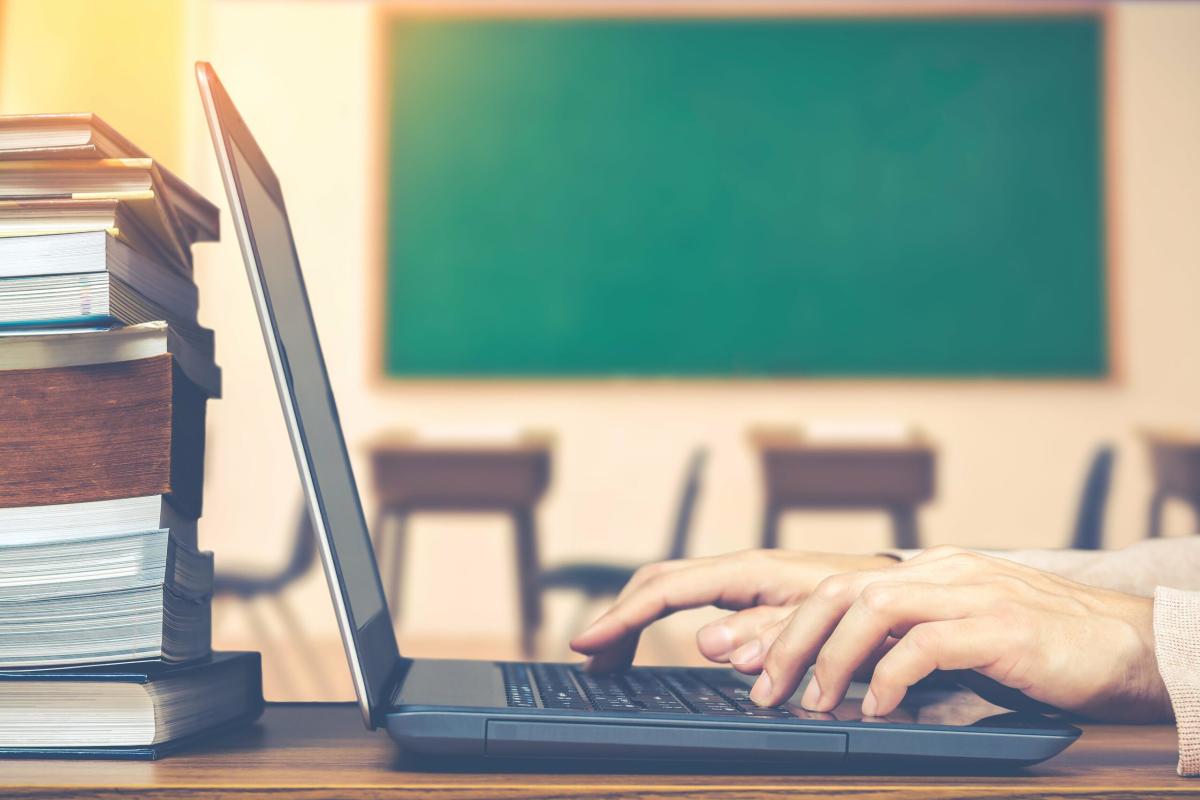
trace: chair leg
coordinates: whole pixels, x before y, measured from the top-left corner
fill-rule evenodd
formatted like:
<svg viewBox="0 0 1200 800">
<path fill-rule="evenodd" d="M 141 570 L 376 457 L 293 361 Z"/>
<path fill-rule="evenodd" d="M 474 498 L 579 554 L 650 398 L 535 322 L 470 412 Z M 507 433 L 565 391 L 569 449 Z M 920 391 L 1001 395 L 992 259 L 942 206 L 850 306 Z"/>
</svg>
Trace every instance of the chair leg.
<svg viewBox="0 0 1200 800">
<path fill-rule="evenodd" d="M 390 566 L 388 572 L 388 579 L 385 592 L 390 594 L 389 604 L 394 625 L 398 625 L 402 616 L 403 582 L 403 565 L 407 542 L 408 514 L 392 514 Z"/>
<path fill-rule="evenodd" d="M 916 519 L 916 509 L 911 506 L 898 506 L 891 509 L 890 514 L 892 521 L 895 546 L 901 549 L 915 549 L 919 547 L 919 538 Z"/>
<path fill-rule="evenodd" d="M 1163 492 L 1156 491 L 1152 496 L 1149 508 L 1147 538 L 1158 538 L 1162 533 L 1163 513 L 1167 497 Z"/>
<path fill-rule="evenodd" d="M 377 514 L 371 532 L 372 544 L 383 590 L 387 601 L 390 615 L 394 624 L 398 615 L 397 600 L 394 589 L 396 578 L 393 574 L 392 553 L 396 546 L 396 540 L 390 535 L 393 512 L 389 509 L 381 509 Z"/>
<path fill-rule="evenodd" d="M 382 565 L 383 561 L 384 541 L 386 537 L 386 529 L 390 514 L 388 508 L 380 508 L 376 513 L 371 527 L 369 533 L 371 539 L 375 557 L 377 564 Z"/>
<path fill-rule="evenodd" d="M 280 651 L 278 638 L 272 635 L 262 616 L 256 611 L 254 599 L 247 599 L 243 604 L 248 621 L 263 649 L 269 649 L 270 674 L 277 678 L 282 697 L 277 695 L 269 699 L 276 700 L 298 700 L 303 698 L 293 680 L 288 664 L 287 653 Z"/>
<path fill-rule="evenodd" d="M 322 700 L 330 699 L 333 695 L 332 686 L 329 681 L 320 656 L 283 595 L 275 594 L 270 598 L 292 642 L 303 657 Z M 310 700 L 314 698 L 304 698 Z"/>
<path fill-rule="evenodd" d="M 761 547 L 765 549 L 773 549 L 779 546 L 779 531 L 782 514 L 782 509 L 778 506 L 769 503 L 764 510 L 761 528 Z"/>
<path fill-rule="evenodd" d="M 521 649 L 526 658 L 534 657 L 537 634 L 542 622 L 542 602 L 536 526 L 533 509 L 523 508 L 513 511 L 521 620 Z"/>
</svg>

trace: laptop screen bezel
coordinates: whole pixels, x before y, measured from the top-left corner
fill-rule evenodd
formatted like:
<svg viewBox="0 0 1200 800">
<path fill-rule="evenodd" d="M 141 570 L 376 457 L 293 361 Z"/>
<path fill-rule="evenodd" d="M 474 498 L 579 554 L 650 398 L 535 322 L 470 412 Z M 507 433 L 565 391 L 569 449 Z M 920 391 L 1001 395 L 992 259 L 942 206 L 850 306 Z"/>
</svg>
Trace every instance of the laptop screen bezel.
<svg viewBox="0 0 1200 800">
<path fill-rule="evenodd" d="M 197 79 L 228 200 L 280 399 L 324 566 L 359 705 L 368 728 L 376 727 L 376 710 L 386 706 L 402 664 L 385 598 L 382 610 L 355 629 L 348 592 L 310 458 L 274 315 L 251 225 L 243 206 L 244 193 L 231 152 L 235 147 L 287 221 L 287 213 L 279 182 L 265 157 L 210 65 L 200 61 L 196 67 Z M 318 366 L 333 401 L 322 354 Z M 380 579 L 374 556 L 370 554 L 373 574 L 377 584 Z M 358 509 L 364 535 L 368 532 L 359 500 Z M 300 273 L 301 287 L 310 319 L 311 313 Z M 288 235 L 295 252 L 289 222 Z"/>
</svg>

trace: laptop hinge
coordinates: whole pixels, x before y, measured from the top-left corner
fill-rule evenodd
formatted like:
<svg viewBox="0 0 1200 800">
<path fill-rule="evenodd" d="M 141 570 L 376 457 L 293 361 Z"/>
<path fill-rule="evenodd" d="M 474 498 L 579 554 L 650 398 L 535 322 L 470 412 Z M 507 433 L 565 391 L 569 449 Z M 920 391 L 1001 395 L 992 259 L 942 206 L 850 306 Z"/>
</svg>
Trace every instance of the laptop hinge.
<svg viewBox="0 0 1200 800">
<path fill-rule="evenodd" d="M 384 718 L 390 709 L 394 706 L 408 672 L 414 659 L 399 657 L 396 662 L 391 672 L 385 682 L 382 697 L 386 698 L 386 703 L 382 706 L 372 710 L 373 724 L 377 726 L 386 726 Z"/>
</svg>

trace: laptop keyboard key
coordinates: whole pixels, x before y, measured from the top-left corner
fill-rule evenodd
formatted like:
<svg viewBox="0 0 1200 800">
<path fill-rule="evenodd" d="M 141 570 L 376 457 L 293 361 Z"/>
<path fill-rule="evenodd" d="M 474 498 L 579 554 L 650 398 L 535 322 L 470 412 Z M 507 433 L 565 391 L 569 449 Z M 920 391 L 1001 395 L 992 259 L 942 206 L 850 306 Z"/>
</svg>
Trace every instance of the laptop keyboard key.
<svg viewBox="0 0 1200 800">
<path fill-rule="evenodd" d="M 621 674 L 595 675 L 573 666 L 552 664 L 506 664 L 502 668 L 508 705 L 517 708 L 541 708 L 585 711 L 640 713 L 698 714 L 724 717 L 742 717 L 756 719 L 775 719 L 792 718 L 792 714 L 784 708 L 761 708 L 750 701 L 748 688 L 734 677 L 715 675 L 683 669 L 678 670 L 636 668 Z"/>
</svg>

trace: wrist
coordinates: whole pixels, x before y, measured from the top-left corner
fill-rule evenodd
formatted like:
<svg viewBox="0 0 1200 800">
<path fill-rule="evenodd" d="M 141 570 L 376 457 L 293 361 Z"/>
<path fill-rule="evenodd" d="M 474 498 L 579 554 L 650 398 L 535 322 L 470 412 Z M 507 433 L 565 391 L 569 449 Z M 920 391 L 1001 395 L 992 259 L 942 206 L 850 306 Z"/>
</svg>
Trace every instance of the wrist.
<svg viewBox="0 0 1200 800">
<path fill-rule="evenodd" d="M 1122 650 L 1125 654 L 1123 659 L 1125 668 L 1119 676 L 1119 684 L 1115 689 L 1121 705 L 1131 709 L 1131 721 L 1148 722 L 1173 720 L 1173 710 L 1165 684 L 1158 668 L 1153 620 L 1153 600 L 1149 598 L 1127 596 L 1122 620 L 1126 633 Z"/>
</svg>

